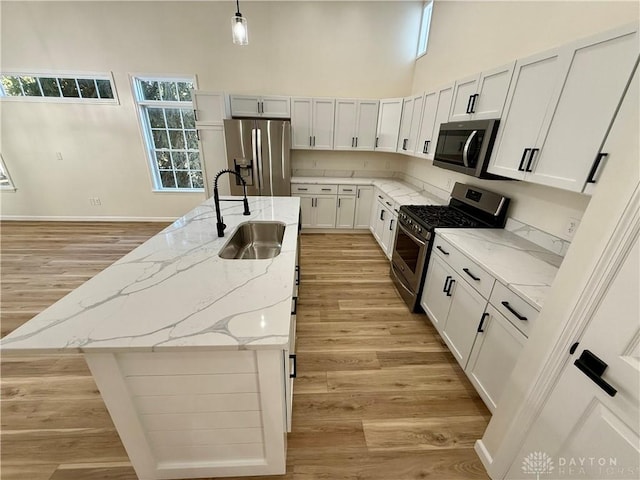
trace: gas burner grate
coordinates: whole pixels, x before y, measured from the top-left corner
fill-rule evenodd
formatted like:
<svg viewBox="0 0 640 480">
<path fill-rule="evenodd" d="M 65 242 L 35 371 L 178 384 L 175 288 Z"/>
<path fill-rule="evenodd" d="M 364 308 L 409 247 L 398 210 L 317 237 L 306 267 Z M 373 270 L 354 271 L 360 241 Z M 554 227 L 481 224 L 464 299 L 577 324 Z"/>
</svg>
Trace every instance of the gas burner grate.
<svg viewBox="0 0 640 480">
<path fill-rule="evenodd" d="M 409 205 L 404 207 L 424 228 L 477 228 L 486 226 L 486 225 L 450 206 L 436 206 L 414 205 Z"/>
</svg>

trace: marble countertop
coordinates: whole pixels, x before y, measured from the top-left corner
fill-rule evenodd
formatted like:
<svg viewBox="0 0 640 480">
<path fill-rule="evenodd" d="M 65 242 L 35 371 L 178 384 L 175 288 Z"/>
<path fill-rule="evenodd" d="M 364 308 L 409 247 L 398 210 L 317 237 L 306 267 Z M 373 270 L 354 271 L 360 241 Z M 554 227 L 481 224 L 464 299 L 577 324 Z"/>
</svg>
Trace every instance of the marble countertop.
<svg viewBox="0 0 640 480">
<path fill-rule="evenodd" d="M 436 232 L 471 259 L 481 265 L 499 281 L 539 311 L 542 307 L 562 261 L 562 257 L 547 250 L 506 230 L 500 229 L 436 229 Z"/>
<path fill-rule="evenodd" d="M 419 190 L 415 187 L 399 180 L 388 178 L 364 178 L 342 177 L 291 177 L 291 183 L 304 184 L 319 184 L 358 185 L 372 185 L 378 188 L 400 205 L 408 205 L 412 204 L 423 205 L 444 205 L 448 204 L 448 198 L 444 199 L 424 190 Z"/>
<path fill-rule="evenodd" d="M 1 353 L 58 353 L 132 351 L 157 351 L 183 349 L 235 349 L 281 348 L 288 343 L 290 325 L 298 233 L 299 199 L 294 197 L 249 197 L 251 216 L 242 216 L 242 202 L 221 202 L 222 214 L 227 227 L 223 238 L 217 238 L 215 209 L 211 198 L 23 325 L 0 341 Z M 273 259 L 257 260 L 226 260 L 218 257 L 218 253 L 239 224 L 247 221 L 279 221 L 286 224 L 281 253 Z"/>
</svg>

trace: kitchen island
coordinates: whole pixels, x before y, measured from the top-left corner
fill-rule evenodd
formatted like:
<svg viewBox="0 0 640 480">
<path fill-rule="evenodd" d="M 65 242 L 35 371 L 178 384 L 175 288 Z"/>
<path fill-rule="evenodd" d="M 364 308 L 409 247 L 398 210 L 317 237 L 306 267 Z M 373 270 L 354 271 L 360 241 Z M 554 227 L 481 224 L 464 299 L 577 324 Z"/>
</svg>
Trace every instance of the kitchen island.
<svg viewBox="0 0 640 480">
<path fill-rule="evenodd" d="M 208 200 L 0 341 L 1 354 L 83 353 L 140 480 L 285 473 L 286 433 L 290 419 L 292 386 L 289 374 L 295 335 L 295 305 L 299 199 L 286 197 L 249 198 L 250 216 L 243 216 L 241 202 L 222 202 L 222 214 L 227 227 L 224 239 L 217 237 L 213 200 Z M 225 260 L 217 256 L 238 225 L 248 221 L 278 221 L 286 225 L 280 254 L 268 260 Z"/>
</svg>

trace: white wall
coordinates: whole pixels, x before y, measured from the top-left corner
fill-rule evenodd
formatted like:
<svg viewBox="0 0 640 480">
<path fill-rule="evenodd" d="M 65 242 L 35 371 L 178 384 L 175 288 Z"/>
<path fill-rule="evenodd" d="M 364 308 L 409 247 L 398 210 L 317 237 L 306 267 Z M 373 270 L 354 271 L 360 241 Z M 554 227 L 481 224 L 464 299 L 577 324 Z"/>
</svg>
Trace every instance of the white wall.
<svg viewBox="0 0 640 480">
<path fill-rule="evenodd" d="M 130 86 L 130 74 L 196 74 L 199 89 L 240 93 L 249 93 L 376 98 L 402 95 L 411 88 L 421 2 L 241 2 L 241 11 L 248 18 L 250 42 L 245 48 L 232 45 L 229 22 L 235 11 L 235 2 L 184 1 L 170 2 L 1 2 L 2 71 L 40 71 L 113 72 L 120 101 L 118 106 L 0 101 L 1 129 L 0 148 L 18 191 L 0 193 L 2 216 L 100 216 L 176 218 L 205 199 L 202 193 L 154 193 Z M 89 197 L 101 197 L 101 207 L 90 206 Z M 56 152 L 61 152 L 63 160 L 56 160 Z"/>
</svg>

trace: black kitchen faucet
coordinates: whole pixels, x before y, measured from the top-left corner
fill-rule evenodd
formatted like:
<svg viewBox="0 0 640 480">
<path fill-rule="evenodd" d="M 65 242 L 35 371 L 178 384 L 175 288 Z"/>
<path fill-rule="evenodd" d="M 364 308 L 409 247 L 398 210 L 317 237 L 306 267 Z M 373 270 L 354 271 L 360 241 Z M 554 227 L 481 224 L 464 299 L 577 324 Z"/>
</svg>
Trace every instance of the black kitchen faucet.
<svg viewBox="0 0 640 480">
<path fill-rule="evenodd" d="M 224 169 L 217 173 L 214 180 L 214 200 L 217 222 L 216 224 L 218 237 L 223 237 L 226 226 L 223 222 L 220 209 L 220 201 L 218 189 L 218 179 L 222 174 L 227 173 L 236 175 L 242 181 L 244 198 L 242 199 L 224 199 L 221 201 L 243 201 L 244 205 L 244 210 L 243 215 L 247 216 L 250 215 L 246 190 L 246 182 L 239 173 L 229 169 Z"/>
</svg>

